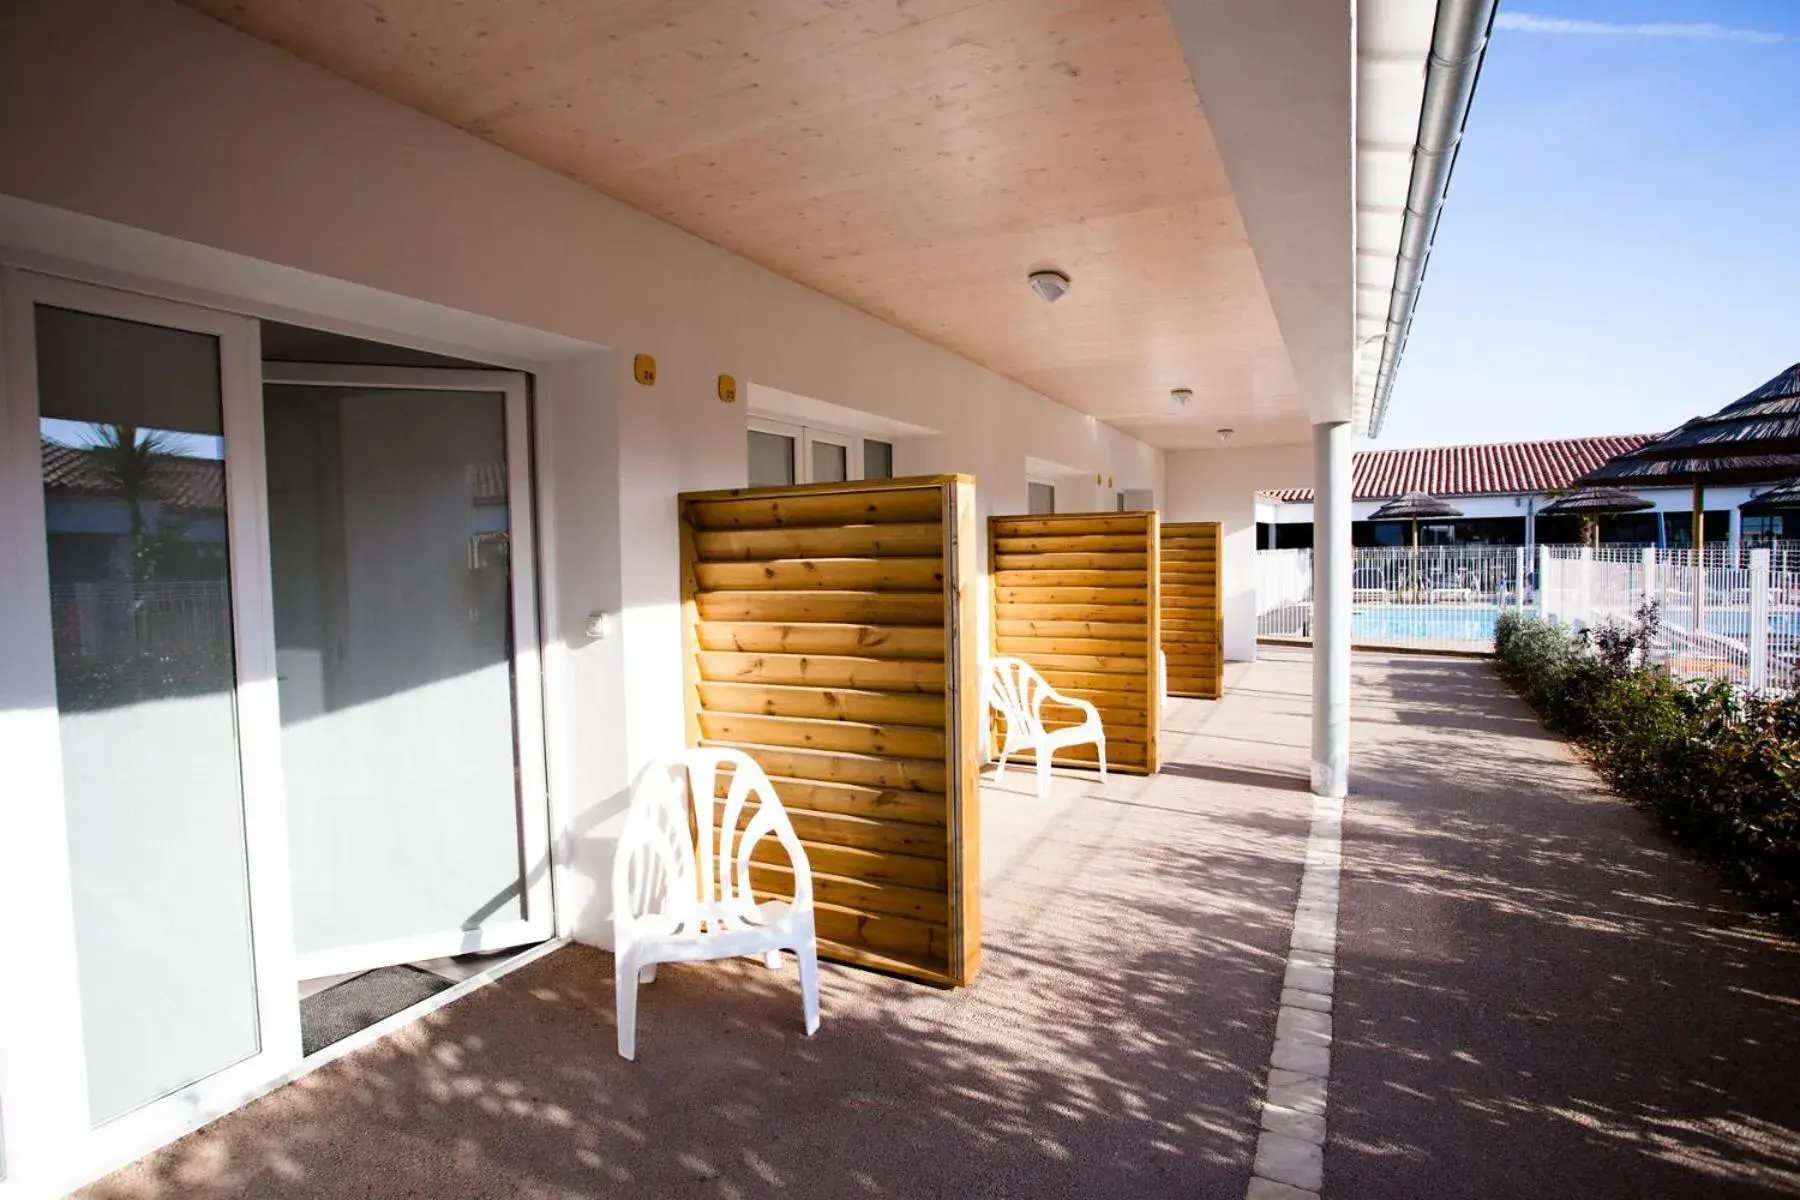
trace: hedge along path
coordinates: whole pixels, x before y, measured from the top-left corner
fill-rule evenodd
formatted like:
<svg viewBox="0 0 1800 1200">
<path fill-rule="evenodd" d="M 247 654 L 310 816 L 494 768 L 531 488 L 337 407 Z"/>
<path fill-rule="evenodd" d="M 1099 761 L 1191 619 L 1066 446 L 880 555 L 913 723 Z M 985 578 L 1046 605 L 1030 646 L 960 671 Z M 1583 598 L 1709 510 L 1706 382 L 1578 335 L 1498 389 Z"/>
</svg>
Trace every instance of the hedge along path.
<svg viewBox="0 0 1800 1200">
<path fill-rule="evenodd" d="M 1161 640 L 1159 516 L 1154 512 L 994 516 L 989 520 L 994 654 L 1019 657 L 1037 669 L 1060 692 L 1095 704 L 1107 734 L 1107 767 L 1129 773 L 1154 774 L 1159 768 L 1158 730 L 1161 704 L 1157 659 Z M 1096 766 L 1094 747 L 1077 747 L 1057 753 L 1053 763 L 1074 766 Z M 1046 723 L 1052 727 L 1081 720 L 1073 710 L 1045 706 Z"/>
<path fill-rule="evenodd" d="M 1171 695 L 1217 699 L 1223 694 L 1222 528 L 1219 522 L 1162 523 L 1161 528 L 1161 643 L 1165 656 L 1168 691 Z"/>
<path fill-rule="evenodd" d="M 978 529 L 972 478 L 943 476 L 684 494 L 679 498 L 687 734 L 689 745 L 741 748 L 767 771 L 802 840 L 812 869 L 821 955 L 942 985 L 967 985 L 980 970 L 978 723 L 981 704 L 976 606 Z M 761 899 L 792 896 L 792 871 L 779 844 L 767 838 L 753 851 L 752 883 Z"/>
</svg>

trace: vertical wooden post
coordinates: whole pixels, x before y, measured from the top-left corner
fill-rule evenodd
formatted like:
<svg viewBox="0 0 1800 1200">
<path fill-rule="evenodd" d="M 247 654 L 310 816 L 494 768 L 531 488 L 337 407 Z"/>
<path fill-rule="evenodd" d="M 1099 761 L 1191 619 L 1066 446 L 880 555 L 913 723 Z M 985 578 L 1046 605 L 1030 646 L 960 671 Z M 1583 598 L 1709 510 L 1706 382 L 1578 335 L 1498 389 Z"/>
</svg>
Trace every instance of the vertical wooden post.
<svg viewBox="0 0 1800 1200">
<path fill-rule="evenodd" d="M 1150 510 L 1146 515 L 1147 566 L 1146 576 L 1149 592 L 1147 599 L 1147 699 L 1148 721 L 1146 752 L 1147 773 L 1156 774 L 1160 769 L 1159 731 L 1162 719 L 1164 681 L 1161 627 L 1161 538 L 1159 513 Z"/>
<path fill-rule="evenodd" d="M 974 979 L 981 967 L 980 770 L 984 705 L 979 659 L 977 593 L 982 577 L 977 565 L 978 530 L 974 481 L 962 477 L 944 485 L 943 507 L 946 656 L 946 697 L 948 712 L 948 865 L 952 915 L 949 971 L 953 982 L 964 986 Z"/>
</svg>

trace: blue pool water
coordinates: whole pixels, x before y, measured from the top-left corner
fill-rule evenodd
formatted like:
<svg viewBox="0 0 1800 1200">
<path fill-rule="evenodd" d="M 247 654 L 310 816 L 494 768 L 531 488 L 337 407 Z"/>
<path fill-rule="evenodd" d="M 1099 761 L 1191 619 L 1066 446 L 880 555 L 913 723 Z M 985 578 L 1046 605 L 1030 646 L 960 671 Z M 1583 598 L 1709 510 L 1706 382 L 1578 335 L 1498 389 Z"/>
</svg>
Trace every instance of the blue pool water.
<svg viewBox="0 0 1800 1200">
<path fill-rule="evenodd" d="M 1491 644 L 1499 609 L 1492 605 L 1402 605 L 1356 606 L 1352 620 L 1352 640 L 1363 643 L 1458 642 Z M 1746 607 L 1710 609 L 1705 613 L 1705 625 L 1712 634 L 1742 641 L 1748 638 L 1750 617 Z M 1800 637 L 1800 615 L 1792 612 L 1770 613 L 1770 630 L 1773 637 L 1790 639 Z M 1677 628 L 1686 627 L 1688 615 L 1683 609 L 1666 612 L 1665 621 Z"/>
<path fill-rule="evenodd" d="M 1355 608 L 1352 619 L 1352 641 L 1370 643 L 1420 641 L 1424 640 L 1492 643 L 1499 609 L 1495 606 L 1401 605 L 1387 605 L 1379 607 Z"/>
</svg>

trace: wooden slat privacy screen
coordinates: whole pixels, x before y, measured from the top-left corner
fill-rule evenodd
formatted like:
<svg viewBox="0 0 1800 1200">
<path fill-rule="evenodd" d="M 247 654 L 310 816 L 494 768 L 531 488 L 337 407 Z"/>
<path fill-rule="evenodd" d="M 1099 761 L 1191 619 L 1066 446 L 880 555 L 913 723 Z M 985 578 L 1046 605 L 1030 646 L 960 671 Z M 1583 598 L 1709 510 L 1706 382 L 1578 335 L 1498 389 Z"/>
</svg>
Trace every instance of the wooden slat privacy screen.
<svg viewBox="0 0 1800 1200">
<path fill-rule="evenodd" d="M 1223 647 L 1221 546 L 1222 530 L 1218 522 L 1166 523 L 1161 526 L 1162 644 L 1167 662 L 1167 687 L 1170 695 L 1219 698 L 1223 690 Z"/>
<path fill-rule="evenodd" d="M 990 517 L 990 550 L 993 584 L 993 651 L 1031 663 L 1060 692 L 1092 702 L 1100 712 L 1107 737 L 1108 768 L 1150 775 L 1159 769 L 1158 731 L 1160 712 L 1156 651 L 1160 640 L 1158 515 L 1154 512 Z M 1092 747 L 1075 747 L 1052 761 L 1074 765 L 1094 765 Z M 1072 713 L 1046 708 L 1048 719 Z"/>
<path fill-rule="evenodd" d="M 977 534 L 973 480 L 961 475 L 687 494 L 680 497 L 688 738 L 692 745 L 737 746 L 768 772 L 806 848 L 814 876 L 820 951 L 828 957 L 952 986 L 970 983 L 980 965 L 978 755 L 981 700 L 976 636 Z M 767 839 L 756 855 L 755 885 L 773 895 L 791 894 L 791 875 L 780 847 Z"/>
</svg>

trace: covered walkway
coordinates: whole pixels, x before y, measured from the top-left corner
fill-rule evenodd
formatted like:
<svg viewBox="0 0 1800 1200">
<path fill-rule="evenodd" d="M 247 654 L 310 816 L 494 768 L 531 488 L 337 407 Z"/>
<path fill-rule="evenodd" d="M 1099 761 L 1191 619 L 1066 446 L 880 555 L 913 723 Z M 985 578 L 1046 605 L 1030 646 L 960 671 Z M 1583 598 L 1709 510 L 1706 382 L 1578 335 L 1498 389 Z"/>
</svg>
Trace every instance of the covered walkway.
<svg viewBox="0 0 1800 1200">
<path fill-rule="evenodd" d="M 590 1196 L 844 1197 L 1013 1196 L 1245 1197 L 1312 806 L 1305 787 L 1311 663 L 1301 651 L 1277 650 L 1256 665 L 1231 667 L 1225 702 L 1185 702 L 1170 713 L 1163 774 L 1098 784 L 1070 773 L 1040 805 L 1024 772 L 984 788 L 985 972 L 971 990 L 943 991 L 827 966 L 821 1033 L 803 1039 L 793 975 L 746 964 L 668 968 L 642 996 L 637 1063 L 614 1055 L 610 961 L 600 951 L 569 947 L 91 1187 L 91 1197 Z M 1331 1197 L 1759 1194 L 1796 1187 L 1800 1060 L 1800 955 L 1756 927 L 1630 808 L 1595 795 L 1587 774 L 1508 697 L 1481 662 L 1359 657 L 1356 792 L 1346 806 L 1342 911 L 1324 1193 Z"/>
<path fill-rule="evenodd" d="M 1749 917 L 1711 872 L 1669 841 L 1646 815 L 1605 793 L 1568 744 L 1546 732 L 1484 662 L 1358 657 L 1354 792 L 1346 808 L 1329 1144 L 1324 1155 L 1327 1197 L 1711 1197 L 1800 1195 L 1800 948 Z"/>
</svg>

